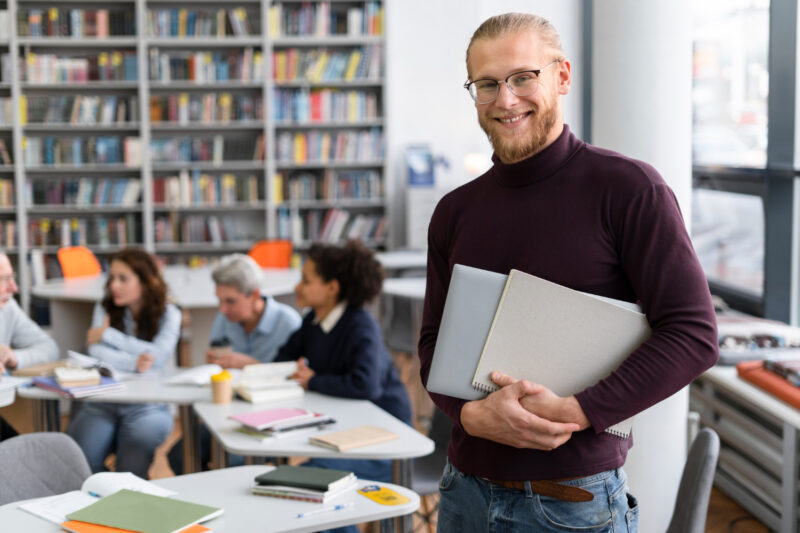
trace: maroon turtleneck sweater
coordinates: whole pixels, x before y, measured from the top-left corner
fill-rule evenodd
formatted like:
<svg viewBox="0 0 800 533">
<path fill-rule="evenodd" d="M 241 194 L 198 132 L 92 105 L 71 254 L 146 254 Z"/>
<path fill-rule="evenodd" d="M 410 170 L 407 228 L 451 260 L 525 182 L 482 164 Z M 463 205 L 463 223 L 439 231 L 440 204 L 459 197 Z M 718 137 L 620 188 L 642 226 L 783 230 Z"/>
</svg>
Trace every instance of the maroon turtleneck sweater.
<svg viewBox="0 0 800 533">
<path fill-rule="evenodd" d="M 653 331 L 651 338 L 631 354 L 611 376 L 575 395 L 593 426 L 572 436 L 568 442 L 553 451 L 518 449 L 467 435 L 459 421 L 463 400 L 431 393 L 434 402 L 455 421 L 447 456 L 461 472 L 499 480 L 551 479 L 587 475 L 623 465 L 633 438 L 621 439 L 602 430 L 641 411 L 675 393 L 718 360 L 716 323 L 707 283 L 694 252 L 675 197 L 660 175 L 648 164 L 586 144 L 571 134 L 566 126 L 560 137 L 543 151 L 517 164 L 504 164 L 494 157 L 494 166 L 483 175 L 446 195 L 436 208 L 430 224 L 426 295 L 419 347 L 422 380 L 426 383 L 453 266 L 457 263 L 506 274 L 515 268 L 573 289 L 641 304 Z"/>
</svg>

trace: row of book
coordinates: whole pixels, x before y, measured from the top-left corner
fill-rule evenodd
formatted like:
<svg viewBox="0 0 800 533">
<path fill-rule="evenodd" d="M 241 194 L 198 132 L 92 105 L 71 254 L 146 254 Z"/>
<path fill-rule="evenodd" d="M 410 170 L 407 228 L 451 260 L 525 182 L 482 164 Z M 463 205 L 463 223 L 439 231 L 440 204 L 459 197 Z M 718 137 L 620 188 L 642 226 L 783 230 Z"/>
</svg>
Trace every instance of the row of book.
<svg viewBox="0 0 800 533">
<path fill-rule="evenodd" d="M 317 89 L 310 90 L 306 88 L 296 89 L 286 89 L 276 88 L 273 92 L 273 102 L 274 118 L 276 122 L 312 123 L 317 122 L 353 122 L 371 120 L 379 119 L 378 93 L 359 90 Z"/>
<path fill-rule="evenodd" d="M 110 11 L 106 9 L 86 9 L 50 7 L 45 9 L 37 8 L 22 8 L 17 11 L 18 36 L 43 37 L 90 37 L 105 38 L 111 36 L 136 36 L 135 14 L 132 9 Z"/>
<path fill-rule="evenodd" d="M 38 54 L 31 52 L 26 53 L 24 58 L 20 57 L 20 70 L 24 75 L 23 80 L 32 83 L 81 83 L 89 81 L 130 81 L 134 82 L 138 80 L 138 65 L 136 51 L 122 51 L 102 52 L 85 56 L 67 56 L 52 54 Z"/>
<path fill-rule="evenodd" d="M 199 123 L 207 124 L 218 123 L 228 123 L 233 121 L 262 120 L 264 115 L 263 102 L 261 95 L 221 93 L 186 93 L 151 95 L 150 100 L 150 119 L 152 123 L 165 122 L 171 122 L 180 124 Z"/>
<path fill-rule="evenodd" d="M 20 95 L 21 124 L 34 123 L 49 123 L 83 125 L 100 125 L 123 124 L 138 120 L 138 95 L 75 95 L 63 94 L 61 95 Z"/>
<path fill-rule="evenodd" d="M 130 166 L 140 165 L 141 146 L 139 137 L 100 136 L 80 137 L 60 137 L 46 136 L 44 137 L 26 137 L 24 144 L 24 152 L 25 164 L 29 166 L 54 165 L 68 164 L 72 165 L 95 164 L 124 164 Z"/>
<path fill-rule="evenodd" d="M 269 9 L 268 14 L 269 34 L 275 36 L 313 36 L 346 35 L 354 36 L 365 35 L 381 35 L 383 27 L 383 6 L 377 1 L 368 1 L 364 3 L 364 7 L 348 5 L 341 6 L 333 5 L 329 2 L 323 1 L 314 3 L 306 2 L 299 4 L 291 4 L 275 3 Z"/>
<path fill-rule="evenodd" d="M 126 214 L 118 217 L 103 217 L 95 216 L 87 218 L 80 218 L 76 217 L 52 219 L 48 217 L 30 220 L 28 227 L 28 246 L 65 246 L 86 245 L 109 246 L 114 245 L 125 246 L 142 242 L 141 236 L 140 225 L 133 214 Z"/>
<path fill-rule="evenodd" d="M 221 133 L 210 137 L 186 137 L 155 139 L 150 142 L 150 159 L 155 162 L 212 162 L 217 165 L 221 165 L 223 161 L 257 160 L 264 157 L 259 157 L 259 151 L 263 152 L 263 135 L 259 135 L 259 139 L 226 139 Z"/>
<path fill-rule="evenodd" d="M 8 219 L 0 219 L 0 246 L 1 246 L 9 250 L 15 249 L 18 245 L 16 221 Z"/>
<path fill-rule="evenodd" d="M 338 170 L 326 169 L 321 176 L 317 173 L 303 172 L 292 174 L 285 172 L 279 172 L 274 178 L 274 202 L 316 200 L 354 200 L 379 199 L 383 197 L 383 183 L 380 172 L 372 170 Z"/>
<path fill-rule="evenodd" d="M 13 100 L 9 97 L 0 97 L 0 125 L 4 126 L 13 125 Z"/>
<path fill-rule="evenodd" d="M 15 196 L 15 190 L 14 181 L 11 179 L 0 179 L 0 207 L 5 208 L 13 207 L 16 203 Z"/>
<path fill-rule="evenodd" d="M 0 139 L 0 164 L 5 165 L 12 165 L 13 161 L 7 146 L 5 139 Z"/>
<path fill-rule="evenodd" d="M 301 163 L 316 162 L 376 161 L 383 157 L 383 134 L 379 128 L 371 128 L 367 130 L 355 131 L 323 132 L 319 131 L 299 132 L 281 132 L 277 134 L 276 159 L 281 162 Z"/>
<path fill-rule="evenodd" d="M 194 215 L 179 217 L 176 212 L 168 215 L 156 217 L 154 222 L 155 234 L 155 240 L 156 244 L 201 243 L 210 243 L 214 245 L 220 245 L 226 242 L 247 241 L 254 241 L 253 236 L 248 234 L 244 226 L 236 223 L 232 217 L 228 216 L 219 217 L 215 215 L 208 216 Z"/>
<path fill-rule="evenodd" d="M 336 243 L 348 239 L 360 239 L 364 241 L 380 241 L 386 238 L 387 217 L 376 214 L 353 214 L 343 210 L 333 208 L 323 212 L 319 210 L 308 210 L 303 213 L 293 212 L 285 208 L 278 208 L 278 238 L 289 239 L 298 244 L 305 242 L 319 242 Z"/>
<path fill-rule="evenodd" d="M 213 10 L 209 9 L 203 10 L 180 8 L 148 9 L 146 24 L 148 35 L 152 37 L 207 37 L 248 36 L 260 33 L 260 18 L 257 12 L 248 12 L 246 8 L 241 6 L 233 8 Z"/>
<path fill-rule="evenodd" d="M 278 82 L 299 80 L 315 83 L 334 81 L 379 80 L 382 73 L 382 49 L 380 45 L 368 45 L 350 50 L 306 49 L 291 48 L 284 50 L 277 50 L 273 52 L 273 79 Z"/>
<path fill-rule="evenodd" d="M 139 203 L 141 190 L 141 181 L 137 178 L 96 178 L 82 177 L 71 179 L 45 179 L 29 180 L 27 184 L 26 197 L 28 205 L 102 206 L 135 206 Z"/>
<path fill-rule="evenodd" d="M 254 175 L 244 176 L 239 176 L 229 173 L 214 175 L 195 170 L 191 174 L 183 169 L 177 176 L 159 177 L 153 179 L 153 203 L 179 207 L 206 205 L 229 205 L 242 202 L 258 203 L 264 196 L 263 181 Z"/>
<path fill-rule="evenodd" d="M 161 51 L 156 47 L 151 47 L 149 61 L 149 75 L 151 80 L 167 83 L 171 81 L 191 81 L 197 83 L 227 82 L 232 81 L 244 82 L 261 81 L 263 77 L 263 56 L 261 52 L 250 47 L 246 47 L 241 50 L 217 51 Z"/>
</svg>

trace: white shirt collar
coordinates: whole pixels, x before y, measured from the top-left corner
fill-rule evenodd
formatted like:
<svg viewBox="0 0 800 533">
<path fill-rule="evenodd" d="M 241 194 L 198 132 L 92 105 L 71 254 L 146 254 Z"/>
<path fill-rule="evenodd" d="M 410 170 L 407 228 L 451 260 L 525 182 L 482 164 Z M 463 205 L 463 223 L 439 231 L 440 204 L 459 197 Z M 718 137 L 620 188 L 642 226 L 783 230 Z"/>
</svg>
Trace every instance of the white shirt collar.
<svg viewBox="0 0 800 533">
<path fill-rule="evenodd" d="M 330 311 L 324 319 L 320 320 L 315 319 L 314 323 L 319 325 L 323 332 L 327 334 L 335 327 L 346 309 L 347 305 L 347 301 L 341 301 Z"/>
</svg>

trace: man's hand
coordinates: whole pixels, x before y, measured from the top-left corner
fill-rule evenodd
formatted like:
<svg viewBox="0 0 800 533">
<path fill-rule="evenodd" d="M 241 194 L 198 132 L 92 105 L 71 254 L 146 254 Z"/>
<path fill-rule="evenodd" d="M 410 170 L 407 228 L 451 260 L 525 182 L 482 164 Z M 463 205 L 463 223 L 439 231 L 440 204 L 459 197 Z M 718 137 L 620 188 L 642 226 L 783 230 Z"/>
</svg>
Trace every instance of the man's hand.
<svg viewBox="0 0 800 533">
<path fill-rule="evenodd" d="M 7 369 L 12 369 L 17 367 L 18 361 L 14 352 L 10 347 L 6 345 L 0 344 L 0 375 Z"/>
<path fill-rule="evenodd" d="M 538 391 L 520 398 L 520 404 L 527 410 L 535 415 L 551 421 L 579 424 L 580 430 L 587 429 L 591 425 L 575 396 L 560 397 L 546 387 L 539 385 L 535 385 Z M 493 372 L 490 377 L 497 385 L 504 387 L 514 384 L 519 380 L 499 372 Z"/>
<path fill-rule="evenodd" d="M 86 338 L 86 342 L 87 346 L 101 342 L 104 331 L 108 328 L 110 324 L 109 318 L 110 317 L 106 316 L 102 325 L 98 327 L 94 328 L 90 328 L 87 332 Z"/>
<path fill-rule="evenodd" d="M 297 363 L 298 363 L 297 371 L 289 377 L 298 382 L 304 389 L 308 389 L 308 383 L 315 374 L 315 372 L 307 366 L 307 360 L 304 358 L 300 358 Z"/>
<path fill-rule="evenodd" d="M 471 435 L 518 448 L 527 448 L 543 450 L 552 450 L 567 442 L 571 437 L 572 433 L 580 429 L 579 424 L 553 421 L 536 415 L 525 409 L 519 401 L 526 396 L 540 393 L 544 387 L 523 380 L 510 383 L 482 400 L 467 402 L 461 410 L 460 421 L 466 432 Z"/>
<path fill-rule="evenodd" d="M 137 362 L 137 370 L 139 373 L 143 373 L 150 369 L 153 364 L 155 357 L 151 354 L 147 353 L 143 353 L 138 356 Z"/>
<path fill-rule="evenodd" d="M 208 363 L 217 364 L 224 368 L 242 368 L 246 365 L 259 363 L 262 362 L 248 355 L 235 352 L 230 352 L 220 355 L 210 350 L 206 352 L 206 359 Z"/>
</svg>

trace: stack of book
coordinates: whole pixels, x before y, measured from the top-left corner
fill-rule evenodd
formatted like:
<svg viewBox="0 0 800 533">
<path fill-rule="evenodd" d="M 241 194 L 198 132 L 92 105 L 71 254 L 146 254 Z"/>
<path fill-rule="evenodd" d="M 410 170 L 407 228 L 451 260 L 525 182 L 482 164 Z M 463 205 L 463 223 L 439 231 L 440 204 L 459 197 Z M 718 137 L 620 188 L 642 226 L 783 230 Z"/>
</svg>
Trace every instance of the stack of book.
<svg viewBox="0 0 800 533">
<path fill-rule="evenodd" d="M 283 362 L 279 363 L 269 363 L 248 365 L 243 368 L 241 377 L 234 391 L 243 399 L 252 403 L 261 403 L 284 399 L 288 399 L 302 396 L 304 392 L 303 388 L 296 382 L 288 379 L 296 370 L 297 366 L 296 362 Z"/>
<path fill-rule="evenodd" d="M 288 408 L 284 407 L 229 416 L 229 418 L 242 424 L 240 432 L 257 438 L 268 439 L 291 435 L 296 435 L 299 430 L 315 430 L 336 422 L 329 415 L 315 412 L 300 408 Z"/>
<path fill-rule="evenodd" d="M 275 469 L 255 477 L 256 485 L 251 489 L 254 494 L 274 497 L 323 503 L 353 488 L 357 484 L 357 479 L 353 472 L 304 466 L 280 465 Z"/>
<path fill-rule="evenodd" d="M 54 377 L 38 377 L 33 380 L 35 386 L 52 391 L 66 398 L 81 398 L 114 392 L 124 389 L 124 383 L 118 381 L 112 378 L 101 376 L 101 381 L 99 384 L 82 386 L 61 386 Z"/>
<path fill-rule="evenodd" d="M 737 373 L 739 377 L 753 384 L 795 407 L 800 409 L 800 360 L 794 359 L 768 359 L 764 361 L 759 360 L 742 362 L 736 365 Z"/>
</svg>

